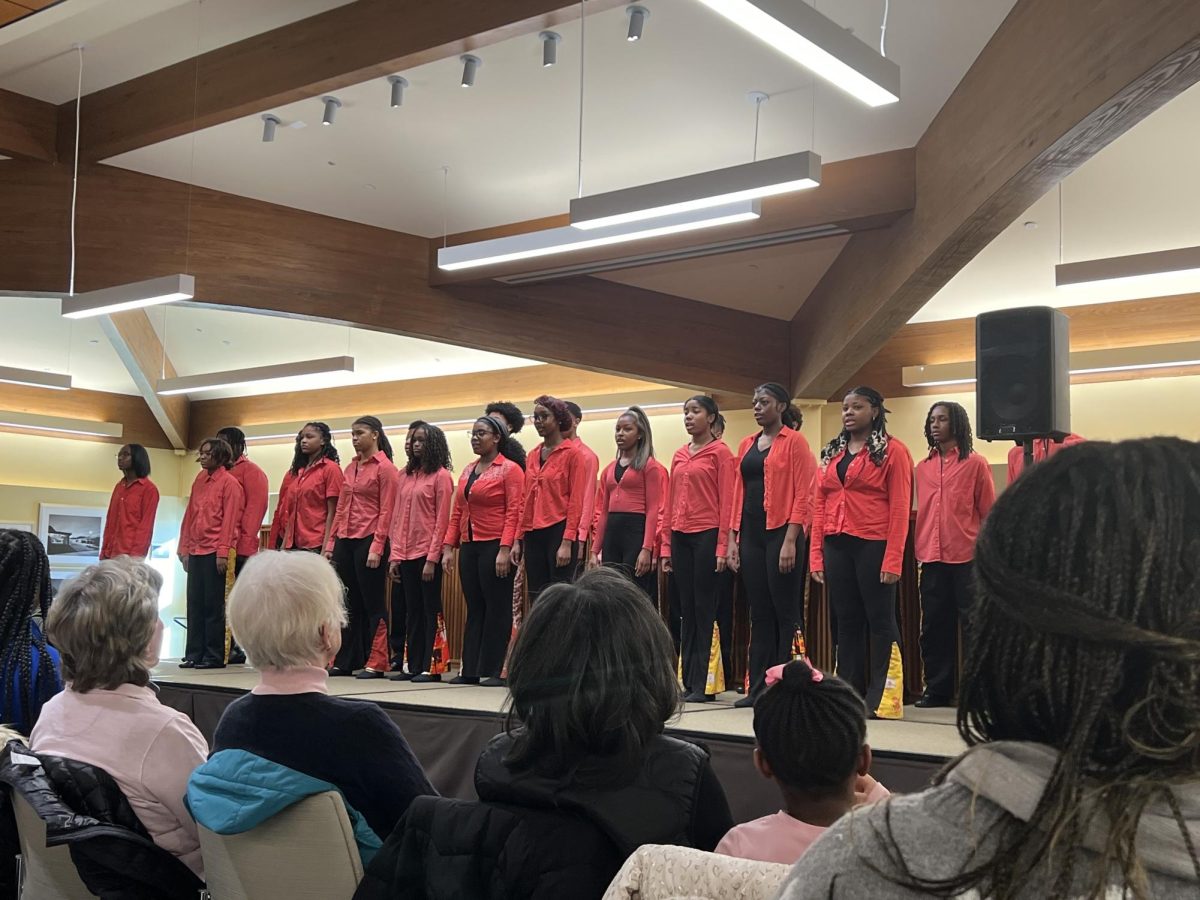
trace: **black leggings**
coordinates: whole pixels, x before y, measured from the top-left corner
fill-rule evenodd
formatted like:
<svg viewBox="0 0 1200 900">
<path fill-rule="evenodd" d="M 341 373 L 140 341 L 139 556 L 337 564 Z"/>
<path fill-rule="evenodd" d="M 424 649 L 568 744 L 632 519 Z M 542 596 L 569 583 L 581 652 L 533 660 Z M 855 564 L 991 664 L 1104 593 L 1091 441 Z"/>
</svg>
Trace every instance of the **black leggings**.
<svg viewBox="0 0 1200 900">
<path fill-rule="evenodd" d="M 403 642 L 407 640 L 408 673 L 415 675 L 429 671 L 437 625 L 437 615 L 442 612 L 441 594 L 443 571 L 441 564 L 436 564 L 432 580 L 426 582 L 422 576 L 427 558 L 400 561 L 400 578 L 393 581 L 393 647 L 398 665 Z M 395 615 L 397 607 L 403 608 L 405 614 L 403 619 Z M 402 604 L 395 603 L 398 594 L 402 599 Z"/>
<path fill-rule="evenodd" d="M 948 702 L 954 695 L 960 620 L 965 628 L 969 608 L 973 600 L 971 583 L 973 563 L 969 562 L 958 564 L 935 562 L 922 564 L 920 586 L 922 615 L 920 639 L 926 694 Z"/>
<path fill-rule="evenodd" d="M 216 553 L 203 555 L 193 555 L 188 558 L 186 597 L 187 630 L 184 659 L 195 662 L 225 663 L 225 576 L 218 571 L 216 564 Z"/>
<path fill-rule="evenodd" d="M 601 557 L 605 565 L 621 569 L 652 599 L 655 597 L 657 580 L 653 565 L 647 574 L 639 577 L 635 575 L 636 562 L 643 548 L 646 519 L 645 513 L 636 513 L 608 512 Z"/>
<path fill-rule="evenodd" d="M 353 671 L 364 667 L 380 622 L 386 619 L 387 546 L 382 550 L 380 564 L 375 568 L 368 568 L 366 564 L 369 555 L 373 536 L 358 538 L 338 538 L 335 542 L 332 559 L 334 567 L 346 590 L 348 622 L 342 633 L 342 645 L 333 664 L 344 671 Z"/>
<path fill-rule="evenodd" d="M 887 541 L 864 539 L 845 534 L 827 535 L 824 540 L 824 574 L 830 601 L 835 611 L 838 631 L 837 654 L 837 674 L 864 696 L 868 710 L 877 711 L 881 702 L 893 645 L 899 645 L 900 637 L 896 617 L 897 586 L 880 583 L 880 577 Z M 864 643 L 869 644 L 869 664 L 864 652 Z"/>
<path fill-rule="evenodd" d="M 678 588 L 680 602 L 682 670 L 685 692 L 704 693 L 718 597 L 719 577 L 715 570 L 718 529 L 714 528 L 695 533 L 671 532 L 672 567 Z"/>
<path fill-rule="evenodd" d="M 511 567 L 508 575 L 503 578 L 496 577 L 495 564 L 500 548 L 499 538 L 488 541 L 463 542 L 459 554 L 459 572 L 467 609 L 462 655 L 462 676 L 468 678 L 500 677 L 512 629 L 513 591 L 514 574 Z"/>
<path fill-rule="evenodd" d="M 545 587 L 553 583 L 571 581 L 575 573 L 577 551 L 573 542 L 571 560 L 566 566 L 556 566 L 557 552 L 562 543 L 566 524 L 565 520 L 556 524 L 527 532 L 524 539 L 524 556 L 530 603 L 534 602 Z"/>
<path fill-rule="evenodd" d="M 796 564 L 790 573 L 784 574 L 779 571 L 779 557 L 788 529 L 786 525 L 767 531 L 764 517 L 756 518 L 743 514 L 739 545 L 741 565 L 740 572 L 751 620 L 751 629 L 748 666 L 752 693 L 757 694 L 766 686 L 763 680 L 767 668 L 790 661 L 795 630 L 801 626 L 802 588 L 806 572 L 807 552 L 806 542 L 802 535 L 797 539 Z"/>
</svg>

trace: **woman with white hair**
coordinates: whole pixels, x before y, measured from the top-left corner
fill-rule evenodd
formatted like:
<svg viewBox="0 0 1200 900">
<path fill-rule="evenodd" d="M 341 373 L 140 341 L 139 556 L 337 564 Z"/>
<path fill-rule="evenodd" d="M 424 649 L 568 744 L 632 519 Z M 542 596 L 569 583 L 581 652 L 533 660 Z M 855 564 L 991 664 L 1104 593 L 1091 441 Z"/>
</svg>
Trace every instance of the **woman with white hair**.
<svg viewBox="0 0 1200 900">
<path fill-rule="evenodd" d="M 245 759 L 248 755 L 336 787 L 376 834 L 386 838 L 416 795 L 436 793 L 398 727 L 376 703 L 328 696 L 326 664 L 337 655 L 347 619 L 341 584 L 332 566 L 319 555 L 302 552 L 263 551 L 248 560 L 229 597 L 228 615 L 233 635 L 261 676 L 260 684 L 227 707 L 214 733 L 213 756 L 205 770 L 213 769 L 222 751 L 242 751 L 224 757 Z M 237 779 L 237 766 L 218 775 Z"/>
<path fill-rule="evenodd" d="M 48 635 L 60 652 L 66 689 L 46 703 L 30 737 L 34 753 L 60 756 L 98 767 L 111 775 L 156 844 L 181 859 L 198 877 L 203 875 L 197 828 L 182 801 L 190 773 L 206 759 L 208 749 L 204 737 L 186 715 L 161 704 L 150 684 L 150 669 L 158 662 L 163 631 L 157 608 L 163 578 L 149 566 L 125 556 L 101 562 L 68 581 L 53 600 L 47 620 Z"/>
</svg>

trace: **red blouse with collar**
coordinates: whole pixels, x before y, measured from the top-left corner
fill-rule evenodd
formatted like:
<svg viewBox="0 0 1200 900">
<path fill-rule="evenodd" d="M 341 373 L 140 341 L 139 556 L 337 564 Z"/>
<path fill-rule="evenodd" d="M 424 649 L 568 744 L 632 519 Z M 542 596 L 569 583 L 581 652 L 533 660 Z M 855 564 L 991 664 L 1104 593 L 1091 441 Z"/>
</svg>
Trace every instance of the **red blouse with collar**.
<svg viewBox="0 0 1200 900">
<path fill-rule="evenodd" d="M 326 549 L 332 551 L 335 538 L 355 538 L 373 537 L 369 552 L 380 555 L 389 536 L 399 472 L 383 451 L 378 451 L 362 463 L 356 457 L 345 467 L 343 483 L 333 525 Z"/>
<path fill-rule="evenodd" d="M 489 466 L 475 481 L 467 495 L 466 488 L 477 462 L 473 462 L 461 473 L 455 495 L 454 507 L 443 543 L 455 547 L 466 541 L 486 541 L 499 539 L 502 547 L 511 547 L 516 538 L 521 518 L 524 487 L 524 474 L 517 463 L 498 455 Z"/>
<path fill-rule="evenodd" d="M 728 526 L 732 509 L 734 469 L 733 456 L 725 442 L 713 440 L 693 454 L 689 452 L 690 443 L 678 449 L 672 459 L 667 502 L 661 530 L 661 557 L 671 557 L 671 532 L 694 533 L 718 528 L 717 556 L 726 556 L 728 540 Z"/>
<path fill-rule="evenodd" d="M 790 524 L 801 525 L 807 532 L 812 520 L 812 497 L 818 468 L 816 460 L 805 437 L 797 431 L 784 428 L 776 436 L 764 461 L 764 502 L 767 529 L 773 530 Z M 746 437 L 740 444 L 734 467 L 734 492 L 731 528 L 739 532 L 744 498 L 744 485 L 741 473 L 741 461 L 760 436 L 760 432 Z"/>
<path fill-rule="evenodd" d="M 592 550 L 598 554 L 602 549 L 609 513 L 636 513 L 645 515 L 646 521 L 642 549 L 654 550 L 668 491 L 668 473 L 665 467 L 654 458 L 650 458 L 642 471 L 626 468 L 620 482 L 616 482 L 615 473 L 617 464 L 615 460 L 606 467 L 600 481 L 595 498 L 595 531 Z"/>
</svg>

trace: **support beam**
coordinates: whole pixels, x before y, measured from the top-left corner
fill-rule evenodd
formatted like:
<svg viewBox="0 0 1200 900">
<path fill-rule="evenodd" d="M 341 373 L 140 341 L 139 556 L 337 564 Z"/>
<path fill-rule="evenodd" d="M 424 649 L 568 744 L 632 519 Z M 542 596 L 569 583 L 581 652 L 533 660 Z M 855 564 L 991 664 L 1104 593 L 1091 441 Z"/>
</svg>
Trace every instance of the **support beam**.
<svg viewBox="0 0 1200 900">
<path fill-rule="evenodd" d="M 959 270 L 1033 202 L 1122 133 L 1200 79 L 1200 5 L 1191 0 L 1103 0 L 1019 0 L 917 145 L 917 203 L 914 211 L 886 229 L 857 233 L 791 322 L 791 354 L 794 394 L 801 396 L 830 396 Z"/>
<path fill-rule="evenodd" d="M 160 377 L 174 378 L 176 373 L 145 310 L 137 309 L 101 317 L 100 325 L 137 386 L 148 408 L 175 450 L 188 450 L 189 401 L 186 396 L 158 396 L 155 387 Z"/>
<path fill-rule="evenodd" d="M 787 379 L 787 333 L 778 320 L 586 276 L 518 287 L 495 283 L 434 288 L 428 284 L 428 240 L 201 188 L 190 190 L 183 184 L 102 165 L 90 165 L 80 171 L 77 290 L 84 291 L 173 272 L 194 274 L 198 301 L 215 305 L 352 325 L 672 385 L 745 394 L 762 381 Z M 62 290 L 66 228 L 57 234 L 27 223 L 58 216 L 69 201 L 69 170 L 40 164 L 12 162 L 0 167 L 0 283 L 24 290 Z"/>
<path fill-rule="evenodd" d="M 219 48 L 86 96 L 82 107 L 81 146 L 87 161 L 100 161 L 125 152 L 276 107 L 439 60 L 480 49 L 515 36 L 534 33 L 578 17 L 579 6 L 562 0 L 445 0 L 417 3 L 388 0 L 358 0 L 328 11 Z M 618 0 L 590 0 L 589 15 L 624 4 Z M 59 107 L 60 121 L 74 119 L 74 101 Z"/>
<path fill-rule="evenodd" d="M 53 162 L 57 160 L 56 146 L 57 110 L 54 105 L 23 95 L 0 89 L 0 155 L 21 159 Z"/>
</svg>

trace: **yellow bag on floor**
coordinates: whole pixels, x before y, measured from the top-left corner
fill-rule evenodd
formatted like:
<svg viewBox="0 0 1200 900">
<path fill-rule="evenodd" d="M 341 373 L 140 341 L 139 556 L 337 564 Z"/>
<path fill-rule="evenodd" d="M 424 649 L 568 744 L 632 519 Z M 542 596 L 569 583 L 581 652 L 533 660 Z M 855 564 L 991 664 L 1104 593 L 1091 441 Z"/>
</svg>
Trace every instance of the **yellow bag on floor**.
<svg viewBox="0 0 1200 900">
<path fill-rule="evenodd" d="M 726 690 L 720 643 L 719 627 L 714 625 L 712 639 L 710 645 L 710 653 L 705 685 L 705 693 L 709 695 L 720 694 Z"/>
<path fill-rule="evenodd" d="M 883 719 L 903 719 L 903 665 L 900 650 L 897 643 L 892 643 L 889 663 L 883 693 L 879 706 L 876 710 L 876 715 Z"/>
</svg>

